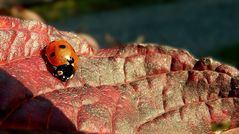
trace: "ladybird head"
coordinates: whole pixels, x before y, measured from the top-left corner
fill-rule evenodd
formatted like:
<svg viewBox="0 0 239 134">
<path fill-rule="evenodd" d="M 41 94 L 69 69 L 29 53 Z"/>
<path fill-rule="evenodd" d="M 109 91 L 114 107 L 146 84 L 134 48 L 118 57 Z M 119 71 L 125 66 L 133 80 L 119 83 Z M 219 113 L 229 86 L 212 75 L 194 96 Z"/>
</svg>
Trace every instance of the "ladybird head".
<svg viewBox="0 0 239 134">
<path fill-rule="evenodd" d="M 66 64 L 59 66 L 53 68 L 55 68 L 53 72 L 53 75 L 59 79 L 63 81 L 66 81 L 72 78 L 74 74 L 75 71 L 73 66 L 70 64 Z"/>
</svg>

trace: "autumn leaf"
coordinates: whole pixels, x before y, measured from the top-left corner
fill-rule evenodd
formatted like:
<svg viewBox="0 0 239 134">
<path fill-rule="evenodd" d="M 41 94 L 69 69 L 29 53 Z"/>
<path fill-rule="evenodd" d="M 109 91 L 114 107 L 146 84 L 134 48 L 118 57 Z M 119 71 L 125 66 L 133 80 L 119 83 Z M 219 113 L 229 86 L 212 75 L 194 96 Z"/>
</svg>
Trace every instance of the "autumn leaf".
<svg viewBox="0 0 239 134">
<path fill-rule="evenodd" d="M 239 127 L 239 71 L 234 67 L 220 63 L 210 58 L 196 59 L 185 50 L 178 49 L 152 44 L 133 44 L 125 46 L 121 48 L 115 48 L 94 50 L 88 42 L 76 34 L 67 32 L 59 31 L 52 27 L 37 21 L 29 21 L 6 17 L 0 17 L 0 112 L 0 127 L 3 132 L 15 133 L 17 131 L 32 133 L 37 132 L 60 132 L 65 133 L 69 132 L 80 133 L 117 133 L 121 134 L 160 133 L 212 133 L 216 131 L 220 131 L 220 124 L 226 123 L 226 127 L 223 126 L 221 131 L 233 129 Z M 71 43 L 79 56 L 79 67 L 73 79 L 66 82 L 62 82 L 53 76 L 47 69 L 43 56 L 43 48 L 50 42 L 57 39 L 64 39 Z"/>
</svg>

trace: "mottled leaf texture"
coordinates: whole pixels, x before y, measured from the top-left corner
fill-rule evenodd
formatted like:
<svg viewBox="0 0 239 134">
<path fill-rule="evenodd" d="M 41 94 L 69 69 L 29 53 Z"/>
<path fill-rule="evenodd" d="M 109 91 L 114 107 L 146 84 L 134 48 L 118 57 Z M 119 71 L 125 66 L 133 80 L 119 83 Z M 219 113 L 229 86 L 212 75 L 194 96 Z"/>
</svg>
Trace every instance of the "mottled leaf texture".
<svg viewBox="0 0 239 134">
<path fill-rule="evenodd" d="M 50 133 L 69 133 L 73 134 L 82 133 L 101 133 L 124 134 L 174 134 L 178 133 L 187 134 L 201 134 L 212 133 L 226 130 L 234 132 L 239 125 L 239 71 L 234 67 L 220 63 L 210 58 L 196 59 L 184 50 L 151 44 L 135 44 L 127 45 L 122 48 L 102 49 L 95 51 L 87 41 L 72 33 L 59 31 L 52 27 L 37 21 L 28 21 L 5 17 L 0 17 L 0 129 L 0 133 L 31 133 L 35 134 Z M 68 40 L 73 46 L 79 55 L 79 68 L 73 78 L 66 82 L 62 82 L 52 76 L 48 70 L 42 57 L 42 49 L 51 41 L 62 38 Z"/>
</svg>

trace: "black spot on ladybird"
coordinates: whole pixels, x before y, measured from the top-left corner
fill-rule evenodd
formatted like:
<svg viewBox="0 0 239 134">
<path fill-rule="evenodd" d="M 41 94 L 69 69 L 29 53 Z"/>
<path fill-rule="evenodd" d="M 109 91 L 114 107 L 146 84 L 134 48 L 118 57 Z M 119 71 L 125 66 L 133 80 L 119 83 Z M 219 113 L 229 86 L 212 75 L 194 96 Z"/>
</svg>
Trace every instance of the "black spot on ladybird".
<svg viewBox="0 0 239 134">
<path fill-rule="evenodd" d="M 55 52 L 53 52 L 49 55 L 52 57 L 56 56 L 55 55 Z"/>
<path fill-rule="evenodd" d="M 58 45 L 60 46 L 58 47 L 63 49 L 67 47 L 64 45 Z"/>
</svg>

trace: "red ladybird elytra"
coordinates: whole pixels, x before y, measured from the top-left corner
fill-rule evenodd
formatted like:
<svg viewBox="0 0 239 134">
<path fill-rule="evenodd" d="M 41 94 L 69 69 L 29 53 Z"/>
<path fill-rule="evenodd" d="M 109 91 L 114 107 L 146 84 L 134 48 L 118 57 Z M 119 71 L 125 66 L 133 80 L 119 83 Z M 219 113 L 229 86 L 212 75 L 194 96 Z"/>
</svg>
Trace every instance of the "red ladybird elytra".
<svg viewBox="0 0 239 134">
<path fill-rule="evenodd" d="M 56 40 L 48 44 L 45 49 L 45 57 L 46 55 L 48 62 L 52 65 L 54 72 L 53 70 L 53 75 L 57 77 L 59 79 L 63 81 L 69 80 L 69 79 L 73 77 L 74 74 L 78 67 L 78 62 L 79 60 L 77 55 L 75 51 L 71 45 L 65 40 L 61 39 L 62 40 Z"/>
</svg>

